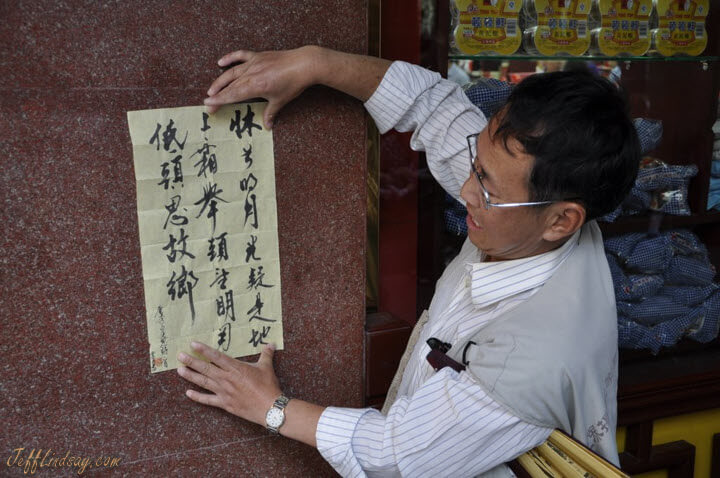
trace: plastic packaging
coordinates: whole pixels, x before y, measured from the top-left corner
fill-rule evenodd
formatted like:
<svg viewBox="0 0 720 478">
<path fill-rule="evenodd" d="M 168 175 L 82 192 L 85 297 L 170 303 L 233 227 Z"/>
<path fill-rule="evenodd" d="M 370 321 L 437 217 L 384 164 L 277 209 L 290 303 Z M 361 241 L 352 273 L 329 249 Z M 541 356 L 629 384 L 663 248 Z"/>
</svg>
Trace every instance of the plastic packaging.
<svg viewBox="0 0 720 478">
<path fill-rule="evenodd" d="M 650 47 L 651 41 L 649 30 L 650 17 L 653 7 L 652 0 L 595 0 L 595 7 L 598 11 L 600 26 L 592 31 L 593 52 L 611 56 L 629 55 L 636 56 L 644 55 Z"/>
<path fill-rule="evenodd" d="M 690 215 L 691 211 L 688 202 L 688 184 L 691 178 L 697 174 L 698 170 L 697 165 L 670 165 L 654 158 L 646 157 L 642 161 L 636 182 L 629 194 L 615 211 L 605 216 L 601 220 L 608 222 L 614 222 L 619 216 L 638 214 L 649 209 L 672 215 Z"/>
<path fill-rule="evenodd" d="M 521 43 L 521 32 L 519 24 L 519 16 L 522 6 L 522 0 L 454 0 L 453 18 L 455 27 L 453 37 L 454 45 L 460 52 L 468 54 L 486 54 L 511 55 L 517 51 Z"/>
<path fill-rule="evenodd" d="M 544 55 L 564 55 L 581 56 L 587 51 L 590 45 L 589 19 L 591 11 L 591 0 L 528 0 L 526 4 L 526 15 L 528 19 L 528 24 L 523 36 L 523 46 L 528 53 Z"/>
<path fill-rule="evenodd" d="M 686 55 L 695 56 L 700 55 L 705 49 L 707 45 L 707 32 L 705 28 L 705 22 L 709 9 L 709 0 L 654 0 L 657 12 L 658 22 L 658 27 L 652 31 L 653 48 L 663 56 Z"/>
</svg>

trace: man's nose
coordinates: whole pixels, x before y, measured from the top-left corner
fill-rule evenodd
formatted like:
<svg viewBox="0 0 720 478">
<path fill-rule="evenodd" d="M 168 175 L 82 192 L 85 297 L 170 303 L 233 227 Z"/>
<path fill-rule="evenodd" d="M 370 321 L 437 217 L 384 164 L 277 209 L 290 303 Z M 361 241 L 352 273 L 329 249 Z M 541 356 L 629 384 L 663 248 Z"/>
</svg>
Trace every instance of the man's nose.
<svg viewBox="0 0 720 478">
<path fill-rule="evenodd" d="M 473 190 L 474 185 L 472 183 L 472 173 L 462 185 L 460 193 L 461 198 L 470 206 L 476 207 L 480 204 L 477 204 L 478 198 L 477 192 Z"/>
</svg>

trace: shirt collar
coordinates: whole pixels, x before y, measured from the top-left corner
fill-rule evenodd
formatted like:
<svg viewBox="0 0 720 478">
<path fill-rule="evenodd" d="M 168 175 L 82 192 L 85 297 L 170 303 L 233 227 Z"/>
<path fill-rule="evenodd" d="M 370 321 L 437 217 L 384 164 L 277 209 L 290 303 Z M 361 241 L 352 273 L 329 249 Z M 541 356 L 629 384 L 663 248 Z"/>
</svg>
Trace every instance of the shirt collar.
<svg viewBox="0 0 720 478">
<path fill-rule="evenodd" d="M 485 307 L 522 292 L 539 287 L 545 283 L 576 247 L 579 241 L 581 230 L 577 230 L 573 236 L 560 247 L 548 252 L 534 256 L 512 260 L 493 262 L 466 262 L 466 268 L 469 272 L 472 301 L 475 307 Z M 477 254 L 481 261 L 485 254 Z"/>
</svg>

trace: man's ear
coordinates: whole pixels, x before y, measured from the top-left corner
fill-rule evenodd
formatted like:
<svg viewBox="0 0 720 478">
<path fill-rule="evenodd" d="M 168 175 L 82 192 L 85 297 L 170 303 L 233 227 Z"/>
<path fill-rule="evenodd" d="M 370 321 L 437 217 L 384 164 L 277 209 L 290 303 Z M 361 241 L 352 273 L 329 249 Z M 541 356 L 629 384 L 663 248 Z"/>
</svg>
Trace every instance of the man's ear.
<svg viewBox="0 0 720 478">
<path fill-rule="evenodd" d="M 586 212 L 584 207 L 579 203 L 568 201 L 561 201 L 550 205 L 547 216 L 547 225 L 543 234 L 543 239 L 548 242 L 554 242 L 566 239 L 578 230 L 585 223 Z"/>
</svg>

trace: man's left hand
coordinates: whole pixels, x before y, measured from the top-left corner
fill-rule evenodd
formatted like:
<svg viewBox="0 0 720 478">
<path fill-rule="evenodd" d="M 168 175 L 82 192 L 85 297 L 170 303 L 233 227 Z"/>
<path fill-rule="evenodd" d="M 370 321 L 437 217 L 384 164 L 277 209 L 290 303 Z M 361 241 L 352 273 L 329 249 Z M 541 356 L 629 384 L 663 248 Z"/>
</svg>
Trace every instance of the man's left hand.
<svg viewBox="0 0 720 478">
<path fill-rule="evenodd" d="M 265 416 L 267 411 L 281 392 L 273 367 L 274 346 L 266 345 L 262 350 L 257 363 L 243 362 L 232 358 L 202 343 L 194 342 L 190 345 L 194 351 L 207 358 L 207 362 L 183 353 L 178 354 L 178 360 L 186 366 L 178 368 L 178 374 L 187 380 L 213 393 L 203 393 L 193 390 L 187 390 L 186 394 L 190 399 L 203 404 L 217 407 L 242 418 L 261 425 L 265 425 Z"/>
</svg>

